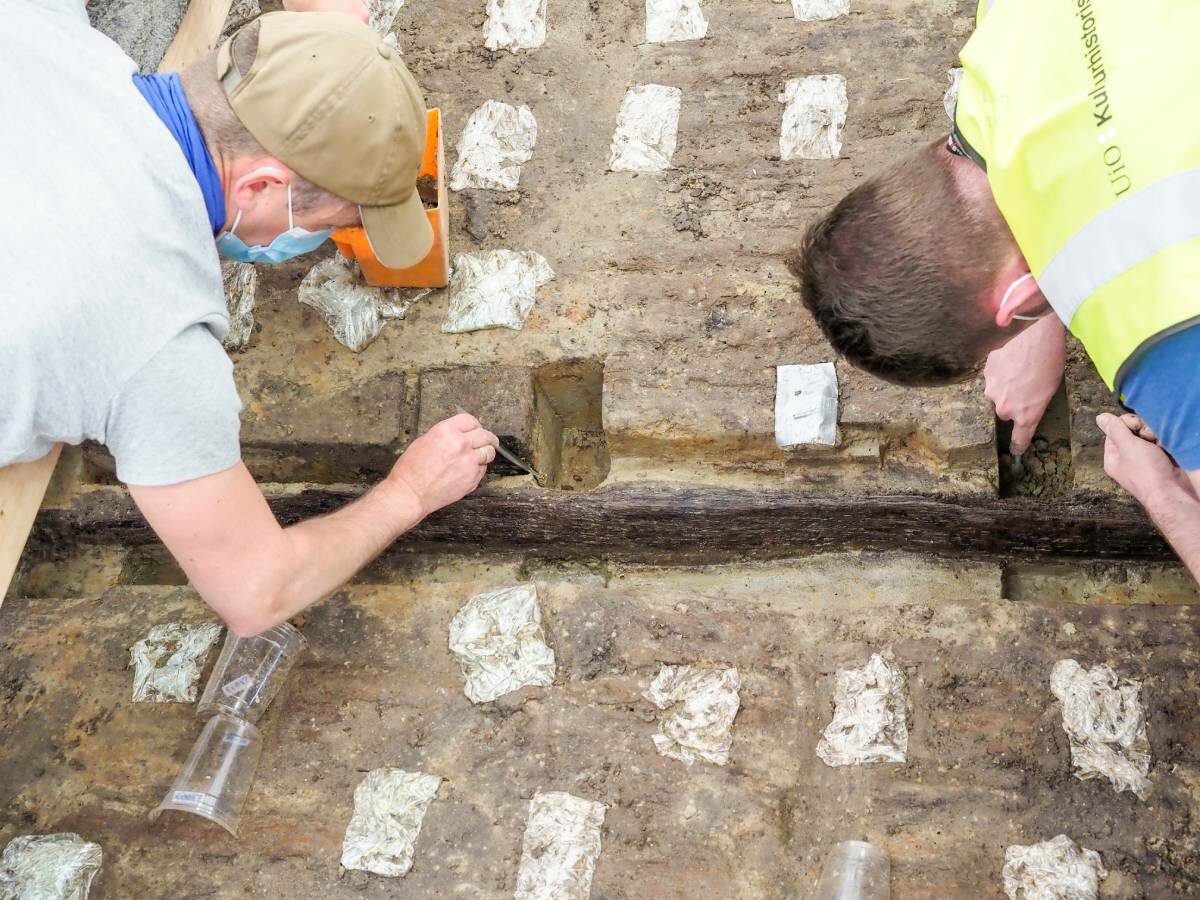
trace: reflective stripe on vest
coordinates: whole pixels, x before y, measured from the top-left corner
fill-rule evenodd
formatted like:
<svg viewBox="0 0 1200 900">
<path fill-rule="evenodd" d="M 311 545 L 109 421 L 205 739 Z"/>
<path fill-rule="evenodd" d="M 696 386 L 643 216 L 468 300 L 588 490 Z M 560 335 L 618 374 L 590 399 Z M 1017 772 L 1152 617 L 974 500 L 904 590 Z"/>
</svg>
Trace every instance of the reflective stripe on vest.
<svg viewBox="0 0 1200 900">
<path fill-rule="evenodd" d="M 1062 321 L 1069 326 L 1084 301 L 1105 284 L 1172 245 L 1200 238 L 1200 169 L 1193 169 L 1168 177 L 1110 207 L 1083 226 L 1053 258 L 1037 278 L 1038 284 Z"/>
</svg>

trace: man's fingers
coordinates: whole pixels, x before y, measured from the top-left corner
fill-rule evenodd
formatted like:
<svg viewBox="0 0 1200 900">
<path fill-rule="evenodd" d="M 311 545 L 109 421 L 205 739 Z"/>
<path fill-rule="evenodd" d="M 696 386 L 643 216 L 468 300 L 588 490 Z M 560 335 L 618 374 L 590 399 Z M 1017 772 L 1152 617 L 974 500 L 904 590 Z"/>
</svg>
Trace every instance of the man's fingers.
<svg viewBox="0 0 1200 900">
<path fill-rule="evenodd" d="M 1018 424 L 1014 423 L 1010 440 L 1010 453 L 1014 456 L 1018 456 L 1024 453 L 1028 448 L 1036 431 L 1037 423 L 1031 424 Z"/>
<path fill-rule="evenodd" d="M 1097 417 L 1096 422 L 1099 428 L 1104 432 L 1106 436 L 1118 449 L 1130 445 L 1130 442 L 1139 441 L 1138 437 L 1131 432 L 1127 424 L 1121 419 L 1111 413 L 1103 413 Z"/>
<path fill-rule="evenodd" d="M 1151 440 L 1153 434 L 1143 420 L 1137 415 L 1133 413 L 1124 413 L 1119 416 L 1121 421 L 1131 433 L 1147 440 Z"/>
<path fill-rule="evenodd" d="M 1146 441 L 1153 443 L 1158 443 L 1158 437 L 1148 425 L 1136 413 L 1125 413 L 1120 416 L 1121 420 L 1129 429 L 1133 434 Z"/>
<path fill-rule="evenodd" d="M 1128 430 L 1127 426 L 1115 416 L 1106 413 L 1098 416 L 1096 422 L 1106 437 L 1104 445 L 1103 462 L 1105 471 L 1112 479 L 1120 481 L 1119 477 L 1122 466 L 1122 458 L 1121 447 L 1124 440 L 1137 440 Z"/>
<path fill-rule="evenodd" d="M 446 420 L 462 432 L 471 432 L 481 427 L 479 421 L 471 414 L 464 412 Z"/>
<path fill-rule="evenodd" d="M 499 440 L 497 436 L 491 432 L 481 427 L 471 432 L 467 435 L 467 439 L 472 447 L 499 446 Z"/>
</svg>

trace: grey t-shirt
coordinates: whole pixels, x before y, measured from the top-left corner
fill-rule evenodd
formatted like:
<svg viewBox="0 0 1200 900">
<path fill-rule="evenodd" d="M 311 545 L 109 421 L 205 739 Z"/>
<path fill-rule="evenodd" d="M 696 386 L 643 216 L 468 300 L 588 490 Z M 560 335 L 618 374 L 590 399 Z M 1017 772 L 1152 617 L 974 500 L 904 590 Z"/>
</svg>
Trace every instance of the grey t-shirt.
<svg viewBox="0 0 1200 900">
<path fill-rule="evenodd" d="M 112 41 L 90 27 L 81 0 L 0 0 L 0 122 L 0 194 L 6 205 L 0 216 L 0 466 L 40 458 L 57 442 L 78 443 L 87 438 L 106 444 L 116 459 L 118 477 L 129 483 L 151 485 L 178 483 L 227 469 L 239 460 L 238 416 L 241 406 L 221 342 L 228 328 L 220 268 L 201 192 L 176 142 L 130 81 L 137 67 Z"/>
</svg>

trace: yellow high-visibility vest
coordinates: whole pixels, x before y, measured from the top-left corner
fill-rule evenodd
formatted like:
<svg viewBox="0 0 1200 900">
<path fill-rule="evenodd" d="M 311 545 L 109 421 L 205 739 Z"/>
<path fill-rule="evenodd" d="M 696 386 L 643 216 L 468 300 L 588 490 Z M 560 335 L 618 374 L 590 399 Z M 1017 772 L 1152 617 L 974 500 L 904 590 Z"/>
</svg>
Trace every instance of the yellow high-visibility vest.
<svg viewBox="0 0 1200 900">
<path fill-rule="evenodd" d="M 956 135 L 985 167 L 993 195 L 1041 289 L 1059 317 L 1082 342 L 1108 386 L 1117 391 L 1130 364 L 1153 342 L 1200 321 L 1200 103 L 1195 102 L 1200 85 L 1200 0 L 980 0 L 976 31 L 960 54 L 964 69 L 956 112 Z"/>
</svg>

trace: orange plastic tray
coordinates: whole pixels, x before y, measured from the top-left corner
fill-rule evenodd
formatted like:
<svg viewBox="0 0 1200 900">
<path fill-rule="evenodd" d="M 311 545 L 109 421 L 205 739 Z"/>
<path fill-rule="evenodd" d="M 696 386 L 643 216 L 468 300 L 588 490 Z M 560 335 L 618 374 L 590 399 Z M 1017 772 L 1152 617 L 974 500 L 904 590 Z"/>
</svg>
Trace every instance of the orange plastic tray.
<svg viewBox="0 0 1200 900">
<path fill-rule="evenodd" d="M 366 281 L 371 285 L 394 287 L 446 287 L 449 278 L 448 209 L 443 143 L 440 127 L 440 108 L 432 108 L 427 113 L 427 140 L 419 176 L 431 176 L 437 179 L 438 202 L 436 208 L 425 210 L 434 233 L 434 243 L 428 255 L 414 266 L 401 269 L 388 268 L 377 259 L 371 249 L 364 230 L 360 227 L 337 229 L 331 235 L 343 257 L 357 260 Z"/>
</svg>

